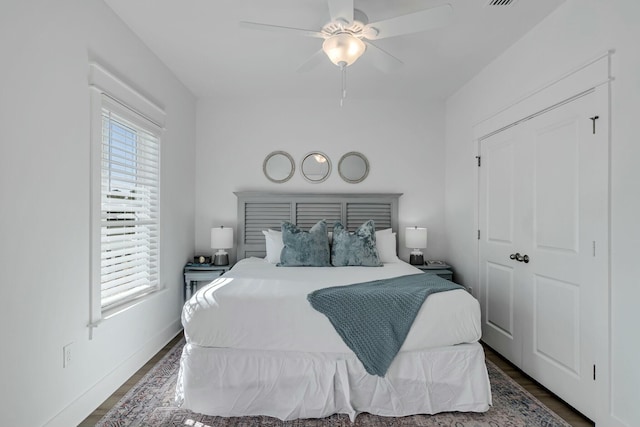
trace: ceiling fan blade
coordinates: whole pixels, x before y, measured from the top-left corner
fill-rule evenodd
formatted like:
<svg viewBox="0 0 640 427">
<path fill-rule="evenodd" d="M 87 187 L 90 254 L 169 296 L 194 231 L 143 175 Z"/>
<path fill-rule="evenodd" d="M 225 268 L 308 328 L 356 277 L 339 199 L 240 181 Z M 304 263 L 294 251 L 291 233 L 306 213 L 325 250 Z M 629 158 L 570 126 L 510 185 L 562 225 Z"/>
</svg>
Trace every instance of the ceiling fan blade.
<svg viewBox="0 0 640 427">
<path fill-rule="evenodd" d="M 404 64 L 401 60 L 392 55 L 374 44 L 366 40 L 367 47 L 367 51 L 365 53 L 371 60 L 376 68 L 383 72 L 388 73 L 392 72 L 403 66 Z"/>
<path fill-rule="evenodd" d="M 367 27 L 370 30 L 365 30 L 365 37 L 371 40 L 375 40 L 407 34 L 415 33 L 437 28 L 441 27 L 449 23 L 453 10 L 449 3 L 444 5 L 397 17 L 369 24 Z"/>
<path fill-rule="evenodd" d="M 349 23 L 353 21 L 354 7 L 354 0 L 328 0 L 329 11 L 330 15 L 332 21 L 343 20 Z"/>
<path fill-rule="evenodd" d="M 243 21 L 240 21 L 239 23 L 241 27 L 260 30 L 269 31 L 273 31 L 283 33 L 287 33 L 302 36 L 320 38 L 324 38 L 323 34 L 317 31 L 275 25 L 259 23 Z"/>
<path fill-rule="evenodd" d="M 309 59 L 302 64 L 300 66 L 297 70 L 298 73 L 304 73 L 310 71 L 324 61 L 329 59 L 326 56 L 326 55 L 322 49 L 320 49 L 313 54 Z"/>
</svg>

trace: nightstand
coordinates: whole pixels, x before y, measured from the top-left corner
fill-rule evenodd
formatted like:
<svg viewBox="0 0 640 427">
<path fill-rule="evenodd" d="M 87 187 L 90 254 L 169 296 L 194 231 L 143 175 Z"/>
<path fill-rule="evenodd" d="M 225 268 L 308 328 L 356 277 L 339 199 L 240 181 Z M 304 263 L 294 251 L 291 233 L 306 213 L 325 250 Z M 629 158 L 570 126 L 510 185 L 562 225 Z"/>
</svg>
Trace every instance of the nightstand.
<svg viewBox="0 0 640 427">
<path fill-rule="evenodd" d="M 450 268 L 452 267 L 446 264 L 442 265 L 438 265 L 437 267 L 426 265 L 415 265 L 413 266 L 421 270 L 426 274 L 435 274 L 449 281 L 453 281 L 453 272 Z"/>
<path fill-rule="evenodd" d="M 231 269 L 232 265 L 221 265 L 199 264 L 187 263 L 185 266 L 183 271 L 185 284 L 183 296 L 185 301 L 192 296 L 196 288 L 197 282 L 202 281 L 212 281 Z"/>
</svg>

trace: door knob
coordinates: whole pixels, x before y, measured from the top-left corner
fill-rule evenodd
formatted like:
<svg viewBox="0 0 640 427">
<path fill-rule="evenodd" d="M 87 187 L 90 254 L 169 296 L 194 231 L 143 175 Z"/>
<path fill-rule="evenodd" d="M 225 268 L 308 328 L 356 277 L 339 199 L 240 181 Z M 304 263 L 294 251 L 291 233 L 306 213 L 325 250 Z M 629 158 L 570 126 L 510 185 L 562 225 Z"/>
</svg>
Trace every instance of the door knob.
<svg viewBox="0 0 640 427">
<path fill-rule="evenodd" d="M 520 262 L 528 263 L 530 260 L 529 256 L 525 254 L 524 256 L 519 253 L 515 253 L 510 255 L 510 259 Z"/>
</svg>

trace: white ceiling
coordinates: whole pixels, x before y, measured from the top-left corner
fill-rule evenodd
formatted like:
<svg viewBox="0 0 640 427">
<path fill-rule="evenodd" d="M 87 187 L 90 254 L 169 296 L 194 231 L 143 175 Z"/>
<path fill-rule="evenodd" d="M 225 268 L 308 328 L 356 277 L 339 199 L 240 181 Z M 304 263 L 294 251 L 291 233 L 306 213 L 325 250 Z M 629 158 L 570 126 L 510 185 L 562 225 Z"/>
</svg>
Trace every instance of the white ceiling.
<svg viewBox="0 0 640 427">
<path fill-rule="evenodd" d="M 319 30 L 329 19 L 327 0 L 104 0 L 116 13 L 197 97 L 340 97 L 340 70 L 327 59 L 308 73 L 298 73 L 297 68 L 322 47 L 321 39 L 241 28 L 238 21 L 250 21 L 315 30 Z M 396 96 L 445 99 L 562 3 L 565 0 L 519 0 L 508 6 L 486 6 L 488 0 L 355 0 L 355 7 L 365 12 L 373 22 L 448 3 L 453 6 L 453 18 L 445 28 L 380 40 L 376 44 L 405 63 L 401 68 L 391 73 L 384 73 L 373 67 L 366 53 L 347 70 L 348 97 L 360 98 Z"/>
</svg>

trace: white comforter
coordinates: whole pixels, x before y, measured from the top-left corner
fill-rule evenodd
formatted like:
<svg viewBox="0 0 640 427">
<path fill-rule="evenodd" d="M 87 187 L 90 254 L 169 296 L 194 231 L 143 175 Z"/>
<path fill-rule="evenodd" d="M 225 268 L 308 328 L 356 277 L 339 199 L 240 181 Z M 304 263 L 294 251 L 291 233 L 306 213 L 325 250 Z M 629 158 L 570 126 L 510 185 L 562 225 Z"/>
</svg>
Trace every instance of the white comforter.
<svg viewBox="0 0 640 427">
<path fill-rule="evenodd" d="M 270 350 L 333 353 L 351 352 L 324 315 L 314 310 L 306 299 L 308 293 L 322 288 L 419 273 L 417 269 L 404 262 L 386 263 L 381 267 L 277 267 L 262 259 L 249 258 L 240 261 L 227 273 L 196 292 L 183 308 L 182 321 L 187 342 L 199 346 L 259 350 Z M 481 335 L 480 311 L 479 302 L 464 290 L 456 290 L 430 295 L 423 305 L 400 351 L 411 351 L 478 341 Z"/>
</svg>

